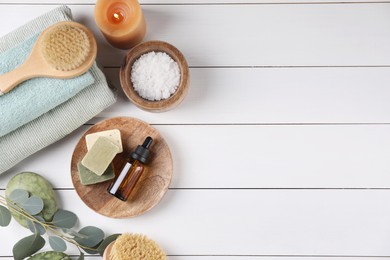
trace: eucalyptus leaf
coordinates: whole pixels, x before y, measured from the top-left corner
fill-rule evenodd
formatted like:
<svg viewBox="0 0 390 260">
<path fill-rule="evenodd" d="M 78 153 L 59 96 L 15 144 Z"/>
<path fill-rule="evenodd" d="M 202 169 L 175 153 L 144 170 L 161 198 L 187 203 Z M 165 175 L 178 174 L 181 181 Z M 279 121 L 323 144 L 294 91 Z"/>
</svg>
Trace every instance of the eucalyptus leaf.
<svg viewBox="0 0 390 260">
<path fill-rule="evenodd" d="M 25 202 L 29 197 L 29 193 L 25 190 L 21 189 L 16 189 L 12 191 L 9 196 L 8 199 L 15 203 L 20 205 L 21 204 Z"/>
<path fill-rule="evenodd" d="M 42 223 L 45 223 L 46 222 L 43 217 L 39 216 L 40 215 L 37 215 L 33 216 L 33 217 Z"/>
<path fill-rule="evenodd" d="M 117 239 L 121 234 L 114 234 L 112 235 L 111 235 L 105 238 L 102 243 L 101 243 L 97 249 L 100 255 L 103 256 L 104 252 L 106 248 L 109 244 Z"/>
<path fill-rule="evenodd" d="M 5 207 L 0 205 L 0 226 L 5 227 L 9 225 L 11 220 L 11 214 L 9 210 Z"/>
<path fill-rule="evenodd" d="M 61 228 L 61 229 L 64 233 L 73 237 L 73 238 L 86 239 L 87 237 L 88 236 L 79 233 L 71 229 L 65 228 Z"/>
<path fill-rule="evenodd" d="M 59 237 L 51 236 L 49 236 L 49 243 L 51 247 L 54 251 L 60 252 L 64 252 L 67 248 L 67 246 L 64 240 Z"/>
<path fill-rule="evenodd" d="M 38 214 L 43 210 L 44 204 L 43 200 L 39 197 L 35 196 L 31 196 L 31 197 L 21 204 L 21 207 L 27 212 L 32 215 L 34 215 Z"/>
<path fill-rule="evenodd" d="M 90 247 L 94 247 L 100 243 L 104 238 L 104 232 L 100 229 L 96 227 L 92 226 L 88 226 L 83 228 L 77 232 L 83 235 L 86 235 L 87 237 L 82 239 L 80 238 L 75 238 L 75 241 L 81 245 L 83 246 Z"/>
<path fill-rule="evenodd" d="M 59 209 L 55 214 L 52 221 L 52 224 L 58 227 L 65 228 L 70 228 L 74 227 L 78 219 L 75 213 L 65 210 Z"/>
<path fill-rule="evenodd" d="M 27 220 L 27 223 L 28 227 L 32 233 L 39 233 L 37 234 L 42 235 L 46 233 L 46 229 L 44 228 L 42 224 L 35 222 L 31 220 Z M 35 219 L 42 223 L 44 223 L 44 219 L 42 217 L 38 216 L 34 216 Z"/>
<path fill-rule="evenodd" d="M 80 255 L 77 260 L 84 260 L 84 253 L 80 252 Z"/>
<path fill-rule="evenodd" d="M 20 240 L 14 245 L 13 250 L 13 255 L 15 260 L 22 260 L 27 257 L 30 256 L 38 251 L 45 245 L 45 241 L 41 236 L 37 234 L 33 234 Z"/>
<path fill-rule="evenodd" d="M 83 250 L 84 251 L 89 254 L 93 255 L 94 254 L 98 254 L 97 247 L 101 244 L 96 245 L 98 246 L 92 247 L 92 249 L 88 248 L 82 248 Z"/>
</svg>

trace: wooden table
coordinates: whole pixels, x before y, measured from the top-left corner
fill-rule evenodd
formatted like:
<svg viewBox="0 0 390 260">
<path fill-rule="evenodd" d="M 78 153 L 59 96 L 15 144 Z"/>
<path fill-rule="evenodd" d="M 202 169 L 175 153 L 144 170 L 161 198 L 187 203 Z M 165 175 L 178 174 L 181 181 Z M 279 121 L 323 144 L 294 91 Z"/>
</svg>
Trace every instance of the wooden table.
<svg viewBox="0 0 390 260">
<path fill-rule="evenodd" d="M 3 191 L 7 182 L 15 173 L 28 170 L 40 173 L 54 185 L 63 208 L 74 211 L 80 217 L 80 226 L 96 225 L 108 232 L 141 232 L 156 240 L 174 260 L 209 260 L 268 259 L 272 260 L 365 259 L 390 259 L 390 2 L 381 0 L 215 0 L 142 0 L 142 5 L 148 24 L 147 40 L 156 39 L 170 42 L 183 52 L 190 64 L 191 84 L 189 94 L 181 106 L 170 112 L 157 114 L 141 111 L 129 102 L 121 91 L 116 104 L 64 139 L 25 160 L 0 178 L 0 187 Z M 132 116 L 150 123 L 160 131 L 170 146 L 174 160 L 174 177 L 169 190 L 160 203 L 147 214 L 132 219 L 116 220 L 96 214 L 81 201 L 74 190 L 70 176 L 70 160 L 74 146 L 85 130 L 93 123 L 115 116 Z M 69 4 L 76 20 L 90 27 L 100 41 L 98 59 L 109 79 L 119 88 L 118 71 L 125 52 L 113 49 L 104 41 L 93 20 L 94 0 L 0 0 L 0 35 L 5 34 L 33 18 L 62 4 Z M 0 259 L 11 259 L 13 243 L 30 233 L 13 221 L 10 227 L 0 229 Z M 70 246 L 69 254 L 77 254 L 76 248 Z"/>
</svg>

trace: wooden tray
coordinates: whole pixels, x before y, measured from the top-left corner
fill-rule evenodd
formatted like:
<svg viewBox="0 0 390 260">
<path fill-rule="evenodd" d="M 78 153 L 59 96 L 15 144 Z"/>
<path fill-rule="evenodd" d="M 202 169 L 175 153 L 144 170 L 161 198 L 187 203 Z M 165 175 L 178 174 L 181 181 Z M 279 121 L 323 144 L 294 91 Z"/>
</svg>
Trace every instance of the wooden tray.
<svg viewBox="0 0 390 260">
<path fill-rule="evenodd" d="M 168 145 L 156 129 L 144 122 L 134 118 L 124 117 L 117 117 L 100 122 L 88 129 L 86 133 L 81 137 L 74 150 L 71 162 L 71 175 L 73 184 L 78 195 L 86 205 L 96 212 L 105 216 L 115 218 L 127 218 L 137 216 L 146 212 L 156 205 L 161 199 L 168 189 L 173 173 L 173 166 L 172 157 Z M 154 140 L 150 149 L 151 153 L 150 161 L 139 181 L 126 203 L 107 193 L 107 189 L 112 180 L 92 185 L 85 186 L 80 183 L 77 166 L 78 162 L 82 160 L 87 151 L 85 139 L 86 134 L 112 129 L 120 129 L 124 151 L 116 156 L 113 162 L 114 169 L 116 174 L 120 171 L 129 155 L 136 147 L 137 145 L 141 145 L 145 138 L 150 135 Z"/>
</svg>

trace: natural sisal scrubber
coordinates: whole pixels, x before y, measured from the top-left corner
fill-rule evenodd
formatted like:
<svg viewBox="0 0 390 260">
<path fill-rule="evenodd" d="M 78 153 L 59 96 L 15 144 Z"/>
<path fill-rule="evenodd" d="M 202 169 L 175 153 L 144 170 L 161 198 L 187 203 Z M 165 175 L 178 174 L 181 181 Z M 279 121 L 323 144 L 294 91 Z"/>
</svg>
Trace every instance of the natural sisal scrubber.
<svg viewBox="0 0 390 260">
<path fill-rule="evenodd" d="M 110 244 L 106 249 L 103 256 L 103 260 L 143 260 L 147 259 L 160 260 L 167 260 L 166 255 L 159 245 L 154 241 L 145 236 L 146 235 L 138 234 L 124 233 L 118 237 L 115 241 Z"/>
<path fill-rule="evenodd" d="M 72 22 L 60 22 L 48 28 L 40 34 L 32 50 L 30 55 L 24 63 L 19 67 L 11 71 L 0 76 L 0 96 L 10 91 L 16 86 L 22 82 L 29 79 L 39 77 L 64 78 L 72 78 L 80 75 L 88 71 L 95 61 L 97 50 L 96 41 L 93 34 L 84 26 L 78 23 Z"/>
</svg>

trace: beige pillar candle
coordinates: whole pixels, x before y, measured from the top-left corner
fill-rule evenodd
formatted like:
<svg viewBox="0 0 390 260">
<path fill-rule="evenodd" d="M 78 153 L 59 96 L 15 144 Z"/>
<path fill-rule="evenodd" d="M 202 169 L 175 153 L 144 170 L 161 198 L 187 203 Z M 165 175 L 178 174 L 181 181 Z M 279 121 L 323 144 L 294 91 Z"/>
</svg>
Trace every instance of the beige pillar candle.
<svg viewBox="0 0 390 260">
<path fill-rule="evenodd" d="M 115 47 L 123 49 L 129 49 L 141 42 L 145 35 L 146 31 L 146 23 L 140 6 L 137 0 L 98 0 L 96 4 L 94 14 L 96 22 L 101 31 L 108 42 Z"/>
</svg>

